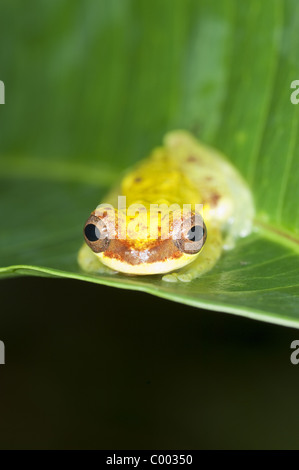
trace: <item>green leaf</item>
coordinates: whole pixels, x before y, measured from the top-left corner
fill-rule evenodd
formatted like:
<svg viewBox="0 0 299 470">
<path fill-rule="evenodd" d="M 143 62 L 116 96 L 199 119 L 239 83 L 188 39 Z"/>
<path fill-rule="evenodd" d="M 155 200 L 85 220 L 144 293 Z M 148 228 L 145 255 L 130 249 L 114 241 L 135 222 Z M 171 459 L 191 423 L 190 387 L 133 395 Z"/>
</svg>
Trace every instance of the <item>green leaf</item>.
<svg viewBox="0 0 299 470">
<path fill-rule="evenodd" d="M 0 105 L 0 276 L 29 275 L 66 277 L 146 292 L 190 305 L 236 314 L 289 326 L 299 327 L 298 291 L 299 213 L 297 206 L 299 198 L 299 147 L 298 143 L 299 107 L 290 103 L 291 82 L 299 78 L 299 2 L 295 0 L 250 0 L 246 2 L 235 0 L 212 1 L 208 0 L 122 0 L 74 2 L 70 0 L 32 0 L 27 2 L 2 0 L 0 7 L 0 78 L 5 84 L 5 105 Z M 123 169 L 144 156 L 160 142 L 167 131 L 176 128 L 189 129 L 226 154 L 247 180 L 254 194 L 257 211 L 254 234 L 239 242 L 233 251 L 225 253 L 214 269 L 199 279 L 188 284 L 173 285 L 162 282 L 159 277 L 93 276 L 81 272 L 75 259 L 82 240 L 82 224 Z"/>
</svg>

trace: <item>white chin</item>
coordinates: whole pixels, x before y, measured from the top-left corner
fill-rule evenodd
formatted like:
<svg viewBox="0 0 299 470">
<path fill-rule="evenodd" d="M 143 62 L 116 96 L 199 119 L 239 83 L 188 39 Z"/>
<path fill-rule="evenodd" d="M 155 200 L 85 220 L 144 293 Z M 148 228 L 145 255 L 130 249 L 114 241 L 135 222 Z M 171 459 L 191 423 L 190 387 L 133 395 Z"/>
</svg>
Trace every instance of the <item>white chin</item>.
<svg viewBox="0 0 299 470">
<path fill-rule="evenodd" d="M 178 259 L 172 259 L 164 261 L 159 261 L 152 263 L 146 263 L 146 262 L 135 265 L 130 264 L 123 261 L 107 257 L 106 257 L 101 253 L 97 254 L 97 255 L 103 264 L 116 271 L 128 274 L 137 275 L 146 275 L 161 274 L 173 271 L 179 269 L 188 264 L 195 259 L 198 255 L 190 255 L 184 254 Z"/>
</svg>

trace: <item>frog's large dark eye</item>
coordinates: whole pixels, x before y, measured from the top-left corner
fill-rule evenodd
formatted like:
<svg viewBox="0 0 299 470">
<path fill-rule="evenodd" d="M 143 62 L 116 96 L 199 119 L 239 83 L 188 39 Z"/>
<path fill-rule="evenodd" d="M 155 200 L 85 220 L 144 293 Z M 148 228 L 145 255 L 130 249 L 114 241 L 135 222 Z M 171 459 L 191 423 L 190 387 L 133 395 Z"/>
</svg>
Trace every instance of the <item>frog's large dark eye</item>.
<svg viewBox="0 0 299 470">
<path fill-rule="evenodd" d="M 84 237 L 87 244 L 95 253 L 98 253 L 104 251 L 108 248 L 110 241 L 108 237 L 108 233 L 107 228 L 105 224 L 102 220 L 92 214 L 87 221 L 84 227 Z"/>
<path fill-rule="evenodd" d="M 192 242 L 197 242 L 203 239 L 205 230 L 203 226 L 204 225 L 195 225 L 188 231 L 187 235 L 187 239 Z"/>
<path fill-rule="evenodd" d="M 182 231 L 180 239 L 176 240 L 176 244 L 181 251 L 187 254 L 195 254 L 199 252 L 202 248 L 206 240 L 207 236 L 207 230 L 204 222 L 201 216 L 193 214 L 190 221 L 186 221 L 183 225 Z"/>
<path fill-rule="evenodd" d="M 86 238 L 89 242 L 93 242 L 98 241 L 101 237 L 100 231 L 98 227 L 92 223 L 90 223 L 84 227 L 84 233 Z"/>
</svg>

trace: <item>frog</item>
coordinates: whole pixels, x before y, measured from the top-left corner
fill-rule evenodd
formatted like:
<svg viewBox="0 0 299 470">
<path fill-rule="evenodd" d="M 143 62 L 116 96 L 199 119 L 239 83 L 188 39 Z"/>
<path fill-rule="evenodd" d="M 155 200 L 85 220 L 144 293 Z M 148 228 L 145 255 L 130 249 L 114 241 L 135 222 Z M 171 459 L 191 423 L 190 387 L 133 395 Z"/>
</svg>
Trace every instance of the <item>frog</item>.
<svg viewBox="0 0 299 470">
<path fill-rule="evenodd" d="M 150 155 L 125 172 L 120 181 L 91 213 L 85 223 L 83 232 L 85 241 L 78 252 L 78 263 L 84 272 L 95 274 L 119 274 L 130 276 L 160 275 L 163 282 L 191 282 L 212 270 L 225 251 L 234 249 L 238 239 L 249 236 L 252 231 L 255 209 L 250 189 L 237 169 L 221 152 L 203 143 L 187 130 L 175 130 L 167 133 L 163 139 L 163 145 L 155 148 Z M 122 203 L 120 208 L 119 201 L 122 197 Z"/>
</svg>

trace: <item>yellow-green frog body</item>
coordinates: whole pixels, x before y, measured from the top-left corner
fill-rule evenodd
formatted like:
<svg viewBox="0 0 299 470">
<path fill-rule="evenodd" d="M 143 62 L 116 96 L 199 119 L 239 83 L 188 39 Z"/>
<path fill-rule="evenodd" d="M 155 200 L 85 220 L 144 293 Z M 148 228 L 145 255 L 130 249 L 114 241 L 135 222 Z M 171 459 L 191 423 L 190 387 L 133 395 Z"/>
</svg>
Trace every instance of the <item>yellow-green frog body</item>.
<svg viewBox="0 0 299 470">
<path fill-rule="evenodd" d="M 85 243 L 79 251 L 78 260 L 82 270 L 98 274 L 119 272 L 134 275 L 163 274 L 162 280 L 172 282 L 181 281 L 188 282 L 196 278 L 213 267 L 221 255 L 223 249 L 232 249 L 237 238 L 247 236 L 251 231 L 254 208 L 250 191 L 236 169 L 218 152 L 202 144 L 186 131 L 175 131 L 165 134 L 164 145 L 154 150 L 151 155 L 126 174 L 119 185 L 104 199 L 104 203 L 93 211 L 85 226 Z M 160 210 L 151 213 L 152 207 L 179 207 L 174 218 L 170 213 L 167 225 L 169 232 L 164 235 L 163 217 Z M 126 209 L 116 209 L 119 195 L 126 198 Z M 191 212 L 183 212 L 184 206 L 191 207 Z M 198 212 L 199 205 L 203 205 L 203 211 Z M 138 224 L 134 216 L 138 212 Z M 156 227 L 156 231 L 151 229 L 152 225 Z"/>
</svg>

